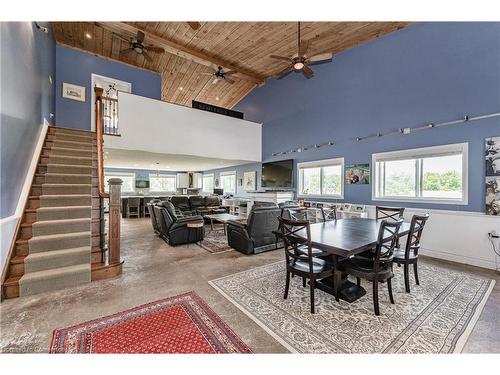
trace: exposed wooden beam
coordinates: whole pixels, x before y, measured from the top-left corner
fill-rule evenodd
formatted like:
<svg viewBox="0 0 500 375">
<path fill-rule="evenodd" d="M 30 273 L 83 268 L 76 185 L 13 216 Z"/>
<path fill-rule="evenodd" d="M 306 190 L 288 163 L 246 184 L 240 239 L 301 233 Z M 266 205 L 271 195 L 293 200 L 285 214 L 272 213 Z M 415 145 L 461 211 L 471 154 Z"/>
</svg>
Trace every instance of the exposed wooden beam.
<svg viewBox="0 0 500 375">
<path fill-rule="evenodd" d="M 146 43 L 153 44 L 163 48 L 170 53 L 191 61 L 214 68 L 220 66 L 227 70 L 235 71 L 239 72 L 235 76 L 252 82 L 258 84 L 264 84 L 266 77 L 250 70 L 241 67 L 220 57 L 211 55 L 202 51 L 186 46 L 171 40 L 141 29 L 123 22 L 99 22 L 98 25 L 110 31 L 117 33 L 126 33 L 132 36 L 137 34 L 137 30 L 144 33 Z"/>
</svg>

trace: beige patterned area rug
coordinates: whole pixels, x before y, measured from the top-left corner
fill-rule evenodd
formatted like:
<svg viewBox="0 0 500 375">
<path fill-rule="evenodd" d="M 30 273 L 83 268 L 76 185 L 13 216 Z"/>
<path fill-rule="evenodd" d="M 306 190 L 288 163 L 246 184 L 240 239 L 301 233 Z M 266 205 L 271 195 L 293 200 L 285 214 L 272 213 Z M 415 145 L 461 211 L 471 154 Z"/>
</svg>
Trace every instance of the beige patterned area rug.
<svg viewBox="0 0 500 375">
<path fill-rule="evenodd" d="M 390 304 L 386 284 L 380 284 L 379 293 L 381 315 L 377 317 L 373 312 L 371 284 L 363 280 L 362 284 L 368 294 L 351 304 L 344 301 L 336 302 L 333 296 L 319 290 L 316 291 L 316 314 L 310 314 L 309 299 L 309 288 L 303 288 L 301 278 L 296 277 L 291 279 L 289 298 L 283 299 L 285 280 L 285 263 L 282 261 L 224 277 L 210 282 L 210 284 L 288 349 L 292 352 L 305 353 L 453 353 L 460 352 L 477 320 L 492 289 L 495 281 L 424 264 L 419 265 L 420 287 L 413 284 L 411 293 L 405 293 L 402 268 L 394 267 L 396 273 L 393 286 L 395 305 Z"/>
</svg>

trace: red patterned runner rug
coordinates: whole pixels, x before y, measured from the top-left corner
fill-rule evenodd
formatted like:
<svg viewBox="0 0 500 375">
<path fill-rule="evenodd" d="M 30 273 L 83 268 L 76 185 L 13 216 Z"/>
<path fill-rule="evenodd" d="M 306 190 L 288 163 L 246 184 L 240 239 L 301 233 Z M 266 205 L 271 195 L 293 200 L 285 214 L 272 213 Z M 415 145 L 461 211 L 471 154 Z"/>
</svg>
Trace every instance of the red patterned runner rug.
<svg viewBox="0 0 500 375">
<path fill-rule="evenodd" d="M 186 293 L 136 307 L 119 313 L 66 328 L 53 330 L 50 353 L 253 353 L 250 349 L 194 291 Z"/>
</svg>

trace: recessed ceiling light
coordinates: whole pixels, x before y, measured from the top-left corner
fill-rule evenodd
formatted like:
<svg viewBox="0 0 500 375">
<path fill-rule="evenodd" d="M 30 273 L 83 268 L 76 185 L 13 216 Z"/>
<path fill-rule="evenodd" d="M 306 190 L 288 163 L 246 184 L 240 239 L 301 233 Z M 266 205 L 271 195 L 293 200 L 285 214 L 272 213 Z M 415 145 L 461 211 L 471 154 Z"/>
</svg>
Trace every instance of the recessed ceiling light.
<svg viewBox="0 0 500 375">
<path fill-rule="evenodd" d="M 219 101 L 219 97 L 218 96 L 214 99 L 217 101 Z"/>
<path fill-rule="evenodd" d="M 92 37 L 90 33 L 86 32 L 85 35 L 85 36 L 87 39 L 91 39 Z"/>
<path fill-rule="evenodd" d="M 179 86 L 179 90 L 182 91 L 183 89 L 182 85 L 180 88 Z"/>
</svg>

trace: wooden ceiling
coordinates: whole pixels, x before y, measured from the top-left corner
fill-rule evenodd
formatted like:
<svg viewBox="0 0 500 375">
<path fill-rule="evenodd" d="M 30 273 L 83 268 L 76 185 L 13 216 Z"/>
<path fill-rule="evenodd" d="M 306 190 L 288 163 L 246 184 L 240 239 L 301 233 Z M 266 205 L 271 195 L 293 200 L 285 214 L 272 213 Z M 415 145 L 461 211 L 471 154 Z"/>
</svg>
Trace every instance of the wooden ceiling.
<svg viewBox="0 0 500 375">
<path fill-rule="evenodd" d="M 227 108 L 231 108 L 255 87 L 284 69 L 288 62 L 268 58 L 271 54 L 291 56 L 297 51 L 297 22 L 202 22 L 197 30 L 193 30 L 186 22 L 137 22 L 117 23 L 53 22 L 53 30 L 57 43 L 161 73 L 162 83 L 162 100 L 191 107 L 191 101 L 196 100 Z M 409 22 L 301 22 L 301 40 L 311 40 L 308 56 L 325 52 L 337 53 L 369 41 L 380 36 L 408 26 Z M 138 28 L 146 34 L 145 43 L 160 45 L 165 49 L 165 53 L 150 52 L 152 62 L 147 61 L 141 54 L 119 54 L 129 46 L 113 34 L 119 34 L 127 38 L 134 35 Z M 218 64 L 229 70 L 237 70 L 239 73 L 232 76 L 234 84 L 222 81 L 215 85 L 212 84 L 213 77 L 200 73 L 211 73 Z M 311 79 L 322 79 L 317 75 Z M 87 32 L 92 38 L 86 37 Z"/>
</svg>

